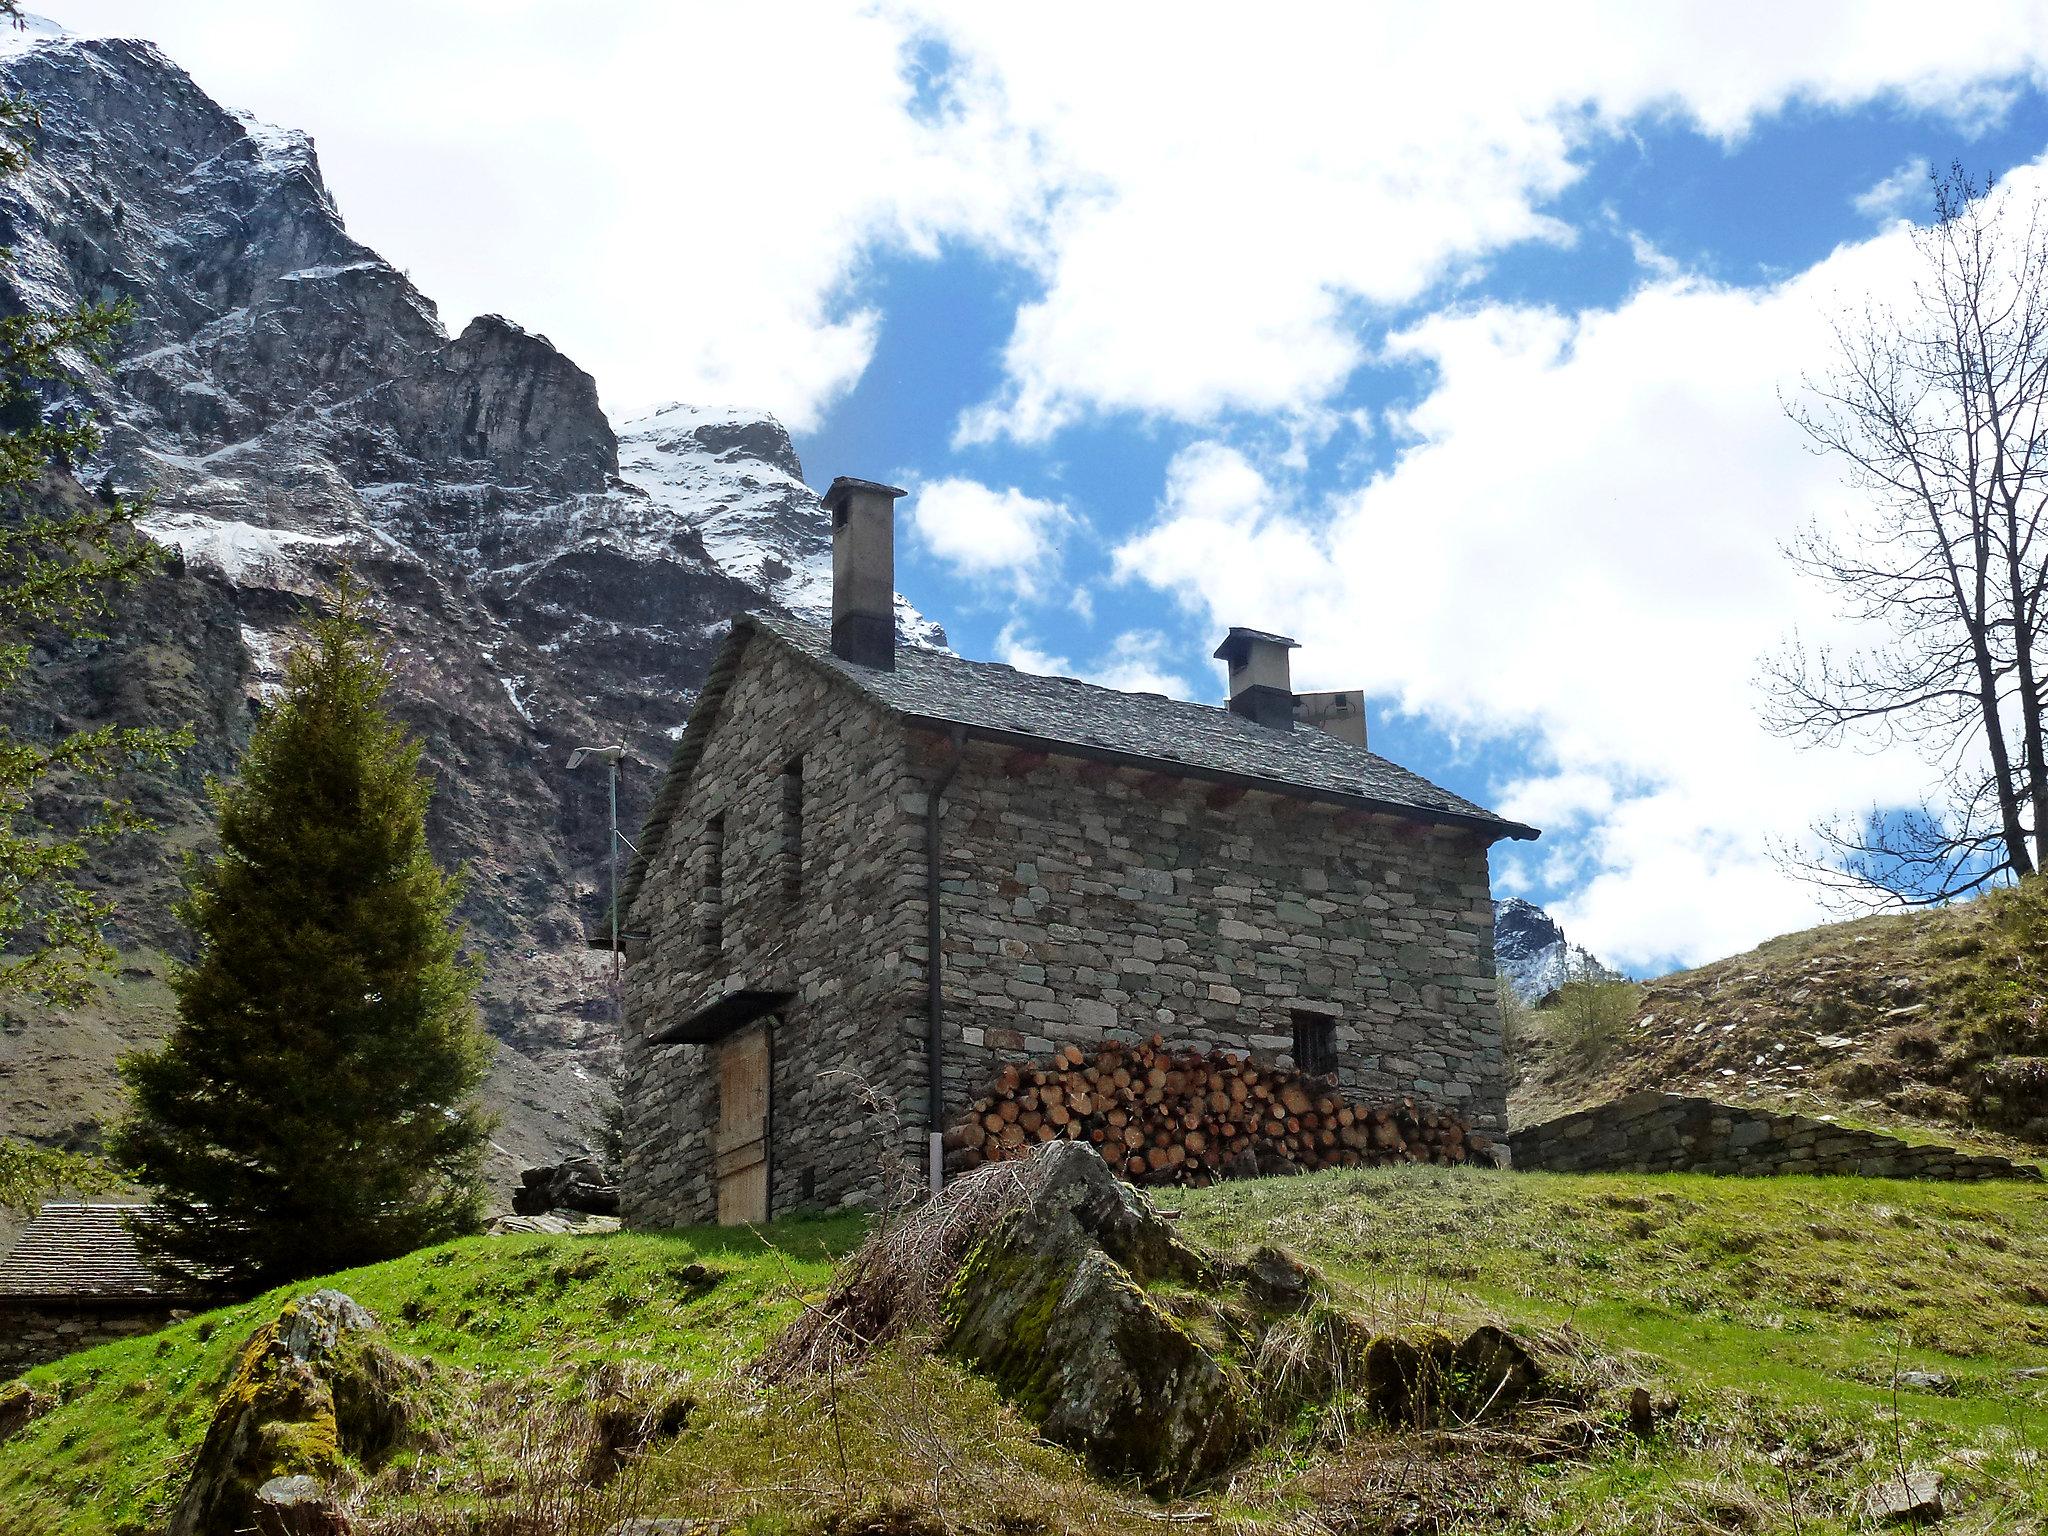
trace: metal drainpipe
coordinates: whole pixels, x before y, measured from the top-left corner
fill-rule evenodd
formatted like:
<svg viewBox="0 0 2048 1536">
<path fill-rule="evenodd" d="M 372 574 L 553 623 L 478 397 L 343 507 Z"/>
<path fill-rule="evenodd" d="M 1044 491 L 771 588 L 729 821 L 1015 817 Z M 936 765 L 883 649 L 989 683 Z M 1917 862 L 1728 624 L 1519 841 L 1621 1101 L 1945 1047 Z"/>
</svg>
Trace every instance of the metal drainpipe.
<svg viewBox="0 0 2048 1536">
<path fill-rule="evenodd" d="M 926 834 L 927 876 L 927 961 L 929 1190 L 936 1195 L 943 1185 L 944 1090 L 940 820 L 943 796 L 955 777 L 964 754 L 965 730 L 956 724 L 951 734 L 953 754 L 942 773 L 930 783 L 927 795 Z"/>
</svg>

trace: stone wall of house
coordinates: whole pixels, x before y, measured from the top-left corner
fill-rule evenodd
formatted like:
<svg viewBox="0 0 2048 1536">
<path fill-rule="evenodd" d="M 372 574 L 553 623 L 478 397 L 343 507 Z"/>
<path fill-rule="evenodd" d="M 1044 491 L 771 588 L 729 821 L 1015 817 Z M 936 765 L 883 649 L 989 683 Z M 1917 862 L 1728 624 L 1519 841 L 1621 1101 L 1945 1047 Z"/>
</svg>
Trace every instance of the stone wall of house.
<svg viewBox="0 0 2048 1536">
<path fill-rule="evenodd" d="M 1572 1172 L 1699 1172 L 1721 1174 L 1824 1174 L 1953 1180 L 2041 1179 L 2040 1168 L 1938 1145 L 1920 1145 L 1804 1115 L 1774 1112 L 1649 1090 L 1518 1131 L 1510 1139 L 1516 1168 Z"/>
<path fill-rule="evenodd" d="M 12 1298 L 0 1300 L 0 1381 L 86 1348 L 123 1338 L 154 1332 L 189 1314 L 161 1305 L 86 1305 Z"/>
<path fill-rule="evenodd" d="M 904 807 L 917 802 L 902 732 L 846 685 L 758 634 L 749 642 L 658 860 L 649 870 L 628 926 L 648 936 L 627 967 L 626 1159 L 621 1181 L 622 1215 L 637 1226 L 666 1226 L 716 1219 L 710 1145 L 718 1117 L 716 1046 L 649 1046 L 647 1038 L 721 992 L 738 987 L 793 990 L 797 995 L 772 1026 L 771 1213 L 873 1200 L 892 1146 L 915 1166 L 924 1156 L 921 1123 L 890 1133 L 863 1101 L 861 1082 L 909 1107 L 923 1094 L 922 966 L 905 953 L 923 918 L 921 827 Z M 786 768 L 801 758 L 800 828 L 792 824 Z"/>
<path fill-rule="evenodd" d="M 1019 757 L 1012 749 L 972 745 L 943 807 L 943 935 L 949 1114 L 971 1101 L 1003 1061 L 1043 1056 L 1059 1045 L 1162 1035 L 1173 1045 L 1230 1048 L 1291 1065 L 1296 1012 L 1332 1021 L 1341 1087 L 1366 1100 L 1411 1096 L 1447 1107 L 1484 1131 L 1505 1132 L 1505 1063 L 1496 1007 L 1487 847 L 1479 836 L 1254 791 L 1238 797 L 1211 784 L 1058 757 Z"/>
</svg>

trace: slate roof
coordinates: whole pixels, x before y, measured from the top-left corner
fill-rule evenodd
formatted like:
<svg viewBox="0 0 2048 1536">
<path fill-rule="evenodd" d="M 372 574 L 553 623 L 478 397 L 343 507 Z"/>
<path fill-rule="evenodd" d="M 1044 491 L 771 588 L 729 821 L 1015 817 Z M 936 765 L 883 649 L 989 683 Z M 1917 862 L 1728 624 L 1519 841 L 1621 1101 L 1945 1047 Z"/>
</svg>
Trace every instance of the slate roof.
<svg viewBox="0 0 2048 1536">
<path fill-rule="evenodd" d="M 145 1265 L 126 1223 L 127 1216 L 148 1206 L 47 1201 L 0 1264 L 0 1300 L 107 1300 L 172 1301 L 186 1295 L 179 1287 L 169 1284 Z"/>
<path fill-rule="evenodd" d="M 1495 838 L 1534 839 L 1537 830 L 1506 819 L 1372 753 L 1321 730 L 1305 727 L 1286 732 L 1258 725 L 1224 708 L 1114 689 L 899 643 L 893 672 L 863 667 L 832 655 L 828 627 L 785 616 L 750 612 L 735 619 L 732 636 L 715 661 L 649 817 L 621 897 L 628 913 L 663 838 L 745 646 L 758 633 L 783 643 L 901 717 L 942 728 L 958 724 L 976 737 L 1129 762 L 1157 770 L 1337 802 L 1430 823 L 1464 826 Z"/>
</svg>

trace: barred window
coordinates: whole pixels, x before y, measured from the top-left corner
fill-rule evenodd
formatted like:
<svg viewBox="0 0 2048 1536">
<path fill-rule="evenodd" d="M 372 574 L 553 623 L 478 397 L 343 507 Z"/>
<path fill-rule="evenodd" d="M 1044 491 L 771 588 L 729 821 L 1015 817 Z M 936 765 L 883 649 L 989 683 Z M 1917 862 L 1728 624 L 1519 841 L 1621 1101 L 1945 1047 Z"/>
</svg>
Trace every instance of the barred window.
<svg viewBox="0 0 2048 1536">
<path fill-rule="evenodd" d="M 1312 1075 L 1333 1075 L 1337 1069 L 1337 1062 L 1333 1019 L 1327 1015 L 1296 1010 L 1292 1015 L 1293 1033 L 1293 1056 L 1297 1069 Z"/>
</svg>

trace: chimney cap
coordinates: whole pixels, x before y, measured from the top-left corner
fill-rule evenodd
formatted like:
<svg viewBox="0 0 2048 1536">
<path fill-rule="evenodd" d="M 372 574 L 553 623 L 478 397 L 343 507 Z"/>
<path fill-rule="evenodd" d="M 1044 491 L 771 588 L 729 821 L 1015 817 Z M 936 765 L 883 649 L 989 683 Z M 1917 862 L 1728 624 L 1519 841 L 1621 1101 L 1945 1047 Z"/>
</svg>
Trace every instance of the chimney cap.
<svg viewBox="0 0 2048 1536">
<path fill-rule="evenodd" d="M 1246 655 L 1254 644 L 1264 643 L 1289 649 L 1300 648 L 1298 642 L 1290 637 L 1234 625 L 1213 653 L 1212 657 L 1234 665 Z"/>
<path fill-rule="evenodd" d="M 837 476 L 821 498 L 825 509 L 836 514 L 853 494 L 864 492 L 878 493 L 897 500 L 908 494 L 906 490 L 881 483 L 850 476 Z"/>
</svg>

